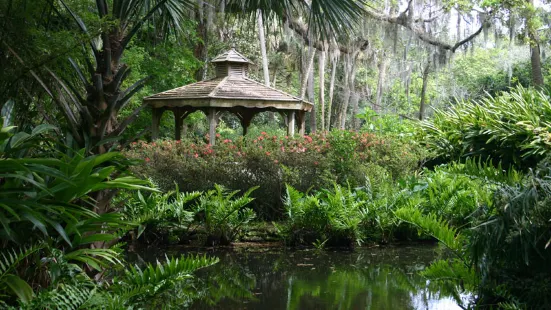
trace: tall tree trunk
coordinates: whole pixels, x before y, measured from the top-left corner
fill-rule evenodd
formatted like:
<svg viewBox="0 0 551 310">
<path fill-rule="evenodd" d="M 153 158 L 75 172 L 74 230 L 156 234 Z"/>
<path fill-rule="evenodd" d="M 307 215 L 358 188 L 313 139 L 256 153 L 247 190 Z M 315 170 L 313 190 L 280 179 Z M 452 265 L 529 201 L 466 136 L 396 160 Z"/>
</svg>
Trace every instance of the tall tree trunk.
<svg viewBox="0 0 551 310">
<path fill-rule="evenodd" d="M 422 79 L 423 81 L 422 86 L 420 103 L 419 112 L 419 120 L 423 120 L 425 115 L 426 103 L 426 92 L 428 83 L 428 79 L 430 70 L 430 61 L 427 61 L 422 73 Z"/>
<path fill-rule="evenodd" d="M 355 51 L 351 54 L 346 54 L 347 63 L 345 67 L 347 71 L 346 76 L 345 82 L 346 92 L 346 96 L 341 108 L 340 119 L 340 128 L 345 130 L 346 124 L 347 112 L 349 105 L 355 94 L 355 87 L 356 65 L 356 58 L 359 52 Z"/>
<path fill-rule="evenodd" d="M 336 73 L 338 58 L 336 55 L 332 55 L 331 59 L 332 67 L 331 72 L 331 76 L 329 88 L 329 100 L 327 110 L 327 119 L 326 126 L 327 130 L 330 130 L 331 124 L 332 107 L 334 95 L 334 89 Z"/>
<path fill-rule="evenodd" d="M 360 96 L 357 92 L 353 92 L 352 95 L 351 100 L 353 115 L 353 120 L 352 129 L 356 131 L 359 130 L 360 124 L 360 119 L 355 116 L 359 114 L 359 100 Z"/>
<path fill-rule="evenodd" d="M 201 40 L 199 40 L 194 50 L 194 57 L 201 61 L 205 63 L 195 74 L 195 78 L 198 82 L 206 78 L 207 59 L 207 45 L 208 37 L 207 20 L 206 15 L 204 11 L 204 0 L 197 0 L 197 6 L 195 10 L 195 18 L 197 22 L 197 33 Z"/>
<path fill-rule="evenodd" d="M 308 81 L 307 92 L 308 100 L 313 103 L 314 103 L 315 99 L 314 82 L 314 72 L 313 65 L 312 67 L 308 74 Z M 315 133 L 317 129 L 317 115 L 316 106 L 315 103 L 310 114 L 310 132 Z"/>
<path fill-rule="evenodd" d="M 541 63 L 540 39 L 536 29 L 533 22 L 534 16 L 536 13 L 534 5 L 534 0 L 528 0 L 528 12 L 526 18 L 526 22 L 528 34 L 530 42 L 531 56 L 532 81 L 534 86 L 541 89 L 544 85 L 544 80 L 542 72 Z"/>
<path fill-rule="evenodd" d="M 264 83 L 266 86 L 270 86 L 269 69 L 268 65 L 268 61 L 266 49 L 266 43 L 264 31 L 263 20 L 263 15 L 262 10 L 259 9 L 257 12 L 257 19 L 258 33 L 261 52 L 262 58 L 262 64 L 264 80 Z"/>
<path fill-rule="evenodd" d="M 324 50 L 320 52 L 319 59 L 319 72 L 318 70 L 319 76 L 319 98 L 318 103 L 320 107 L 321 113 L 321 130 L 325 132 L 325 97 L 324 99 L 325 93 L 325 59 L 326 51 Z"/>
<path fill-rule="evenodd" d="M 388 60 L 385 56 L 385 52 L 381 53 L 381 58 L 379 62 L 378 68 L 379 72 L 378 79 L 375 104 L 373 105 L 373 110 L 378 112 L 381 110 L 382 106 L 382 102 L 383 90 L 386 74 L 386 72 Z"/>
<path fill-rule="evenodd" d="M 544 85 L 544 80 L 542 72 L 541 63 L 541 58 L 539 42 L 536 34 L 529 37 L 531 42 L 530 46 L 531 50 L 531 59 L 532 79 L 533 85 L 537 88 L 542 88 Z"/>
<path fill-rule="evenodd" d="M 309 50 L 309 54 L 305 68 L 305 70 L 303 73 L 301 84 L 300 92 L 300 96 L 298 96 L 302 99 L 305 97 L 307 86 L 309 74 L 312 69 L 313 71 L 313 65 L 315 54 L 315 48 L 310 46 Z"/>
<path fill-rule="evenodd" d="M 257 12 L 257 22 L 259 41 L 261 51 L 262 59 L 262 64 L 264 80 L 264 84 L 269 87 L 270 85 L 270 80 L 268 60 L 266 46 L 266 42 L 263 23 L 263 12 L 259 9 Z M 273 123 L 275 122 L 275 112 L 268 112 L 268 122 Z M 275 86 L 275 69 L 274 71 L 274 88 Z"/>
</svg>

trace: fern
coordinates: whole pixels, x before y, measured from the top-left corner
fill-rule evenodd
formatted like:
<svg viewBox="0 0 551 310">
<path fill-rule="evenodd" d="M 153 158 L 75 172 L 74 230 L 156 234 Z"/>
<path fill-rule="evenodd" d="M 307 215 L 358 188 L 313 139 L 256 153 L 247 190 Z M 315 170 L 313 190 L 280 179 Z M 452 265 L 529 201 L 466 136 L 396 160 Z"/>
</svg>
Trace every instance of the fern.
<svg viewBox="0 0 551 310">
<path fill-rule="evenodd" d="M 89 283 L 79 283 L 79 285 L 69 285 L 63 284 L 52 290 L 46 291 L 39 293 L 32 303 L 25 308 L 30 309 L 62 309 L 67 310 L 80 309 L 96 294 L 96 288 L 90 288 L 93 287 L 91 282 Z"/>
<path fill-rule="evenodd" d="M 111 301 L 121 304 L 129 303 L 132 304 L 146 301 L 149 298 L 157 296 L 169 289 L 173 287 L 176 283 L 192 277 L 192 273 L 199 269 L 210 266 L 218 262 L 218 258 L 212 258 L 197 255 L 199 256 L 182 256 L 178 258 L 167 258 L 164 263 L 157 262 L 156 265 L 149 264 L 143 269 L 137 266 L 133 266 L 127 269 L 123 277 L 115 278 L 110 290 L 116 297 L 111 297 Z"/>
<path fill-rule="evenodd" d="M 0 290 L 5 291 L 8 289 L 14 294 L 24 303 L 30 302 L 33 298 L 34 293 L 30 285 L 26 281 L 22 279 L 14 272 L 20 263 L 27 259 L 36 252 L 44 248 L 44 244 L 37 244 L 24 248 L 3 250 L 0 256 Z"/>
<path fill-rule="evenodd" d="M 463 251 L 464 239 L 462 235 L 458 234 L 457 229 L 449 226 L 444 220 L 440 219 L 433 215 L 423 215 L 420 210 L 409 207 L 405 207 L 399 209 L 394 212 L 396 216 L 403 221 L 414 225 L 439 241 L 452 251 L 459 252 Z"/>
</svg>

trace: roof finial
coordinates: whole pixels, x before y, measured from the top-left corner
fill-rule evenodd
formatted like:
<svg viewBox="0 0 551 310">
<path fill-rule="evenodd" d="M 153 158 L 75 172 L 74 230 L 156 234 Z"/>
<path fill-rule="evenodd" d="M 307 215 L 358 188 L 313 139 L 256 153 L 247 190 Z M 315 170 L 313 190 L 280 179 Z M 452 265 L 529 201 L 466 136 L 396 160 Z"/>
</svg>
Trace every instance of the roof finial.
<svg viewBox="0 0 551 310">
<path fill-rule="evenodd" d="M 232 43 L 231 48 L 232 50 L 236 50 L 236 46 L 235 43 Z"/>
</svg>

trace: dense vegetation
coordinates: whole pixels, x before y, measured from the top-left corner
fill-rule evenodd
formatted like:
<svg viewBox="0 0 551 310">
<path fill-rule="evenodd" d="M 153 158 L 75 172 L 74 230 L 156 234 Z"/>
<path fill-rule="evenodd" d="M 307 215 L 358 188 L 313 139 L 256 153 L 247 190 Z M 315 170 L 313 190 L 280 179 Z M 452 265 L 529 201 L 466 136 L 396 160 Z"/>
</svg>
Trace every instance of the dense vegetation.
<svg viewBox="0 0 551 310">
<path fill-rule="evenodd" d="M 192 244 L 202 246 L 228 246 L 261 230 L 263 240 L 279 241 L 285 246 L 344 247 L 417 241 L 438 241 L 446 250 L 422 275 L 445 288 L 464 307 L 550 309 L 551 273 L 551 109 L 548 88 L 551 61 L 547 60 L 549 11 L 531 1 L 388 1 L 384 3 L 357 0 L 267 1 L 220 0 L 210 2 L 185 0 L 6 0 L 0 2 L 0 245 L 0 308 L 46 309 L 59 308 L 75 309 L 182 308 L 201 295 L 217 296 L 215 291 L 194 290 L 193 272 L 216 263 L 215 257 L 168 257 L 155 264 L 128 265 L 124 258 L 128 244 Z M 204 115 L 195 112 L 186 119 L 181 141 L 172 140 L 174 118 L 162 118 L 161 139 L 150 142 L 149 125 L 152 113 L 141 100 L 145 96 L 213 76 L 208 60 L 233 45 L 259 65 L 251 68 L 251 77 L 315 103 L 308 117 L 307 135 L 290 137 L 284 134 L 285 120 L 275 113 L 256 116 L 247 136 L 242 136 L 239 120 L 228 114 L 220 115 L 217 146 L 207 144 Z M 334 278 L 347 284 L 347 273 L 335 273 Z M 350 284 L 367 285 L 365 279 Z M 472 297 L 466 303 L 461 294 Z"/>
</svg>

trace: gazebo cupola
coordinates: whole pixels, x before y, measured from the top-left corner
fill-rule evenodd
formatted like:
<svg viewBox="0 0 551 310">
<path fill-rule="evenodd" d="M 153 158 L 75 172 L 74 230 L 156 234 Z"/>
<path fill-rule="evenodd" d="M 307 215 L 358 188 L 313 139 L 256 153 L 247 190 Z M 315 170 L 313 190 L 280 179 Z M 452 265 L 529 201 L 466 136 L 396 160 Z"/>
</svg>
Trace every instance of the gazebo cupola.
<svg viewBox="0 0 551 310">
<path fill-rule="evenodd" d="M 237 76 L 247 76 L 248 70 L 248 65 L 253 63 L 252 62 L 240 54 L 233 48 L 219 55 L 210 62 L 214 64 L 217 78 L 224 77 L 232 75 Z"/>
<path fill-rule="evenodd" d="M 215 78 L 187 85 L 163 92 L 144 98 L 144 102 L 152 108 L 153 115 L 151 132 L 153 140 L 157 138 L 161 116 L 165 110 L 173 111 L 175 118 L 175 139 L 180 139 L 184 119 L 192 112 L 201 111 L 205 113 L 209 122 L 209 130 L 210 144 L 215 145 L 216 127 L 219 113 L 227 111 L 236 115 L 240 121 L 245 135 L 252 119 L 257 113 L 268 111 L 279 112 L 287 121 L 289 135 L 294 135 L 295 123 L 297 120 L 300 134 L 304 134 L 305 124 L 305 113 L 312 110 L 312 104 L 282 91 L 262 84 L 251 79 L 247 75 L 249 65 L 253 63 L 233 48 L 215 57 L 211 62 L 215 65 Z"/>
</svg>

